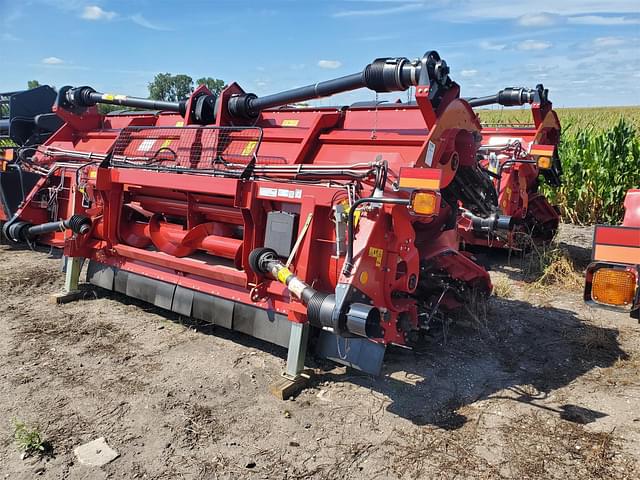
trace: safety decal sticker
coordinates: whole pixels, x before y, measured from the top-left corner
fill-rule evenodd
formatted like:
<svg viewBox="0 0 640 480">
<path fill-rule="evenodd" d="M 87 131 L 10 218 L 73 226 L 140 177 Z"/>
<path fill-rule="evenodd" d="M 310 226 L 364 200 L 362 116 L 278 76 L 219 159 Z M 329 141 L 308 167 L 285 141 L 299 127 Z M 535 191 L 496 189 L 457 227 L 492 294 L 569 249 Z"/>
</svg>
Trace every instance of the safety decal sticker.
<svg viewBox="0 0 640 480">
<path fill-rule="evenodd" d="M 382 248 L 370 247 L 369 250 L 369 256 L 375 258 L 375 263 L 376 267 L 381 267 L 384 251 Z"/>
</svg>

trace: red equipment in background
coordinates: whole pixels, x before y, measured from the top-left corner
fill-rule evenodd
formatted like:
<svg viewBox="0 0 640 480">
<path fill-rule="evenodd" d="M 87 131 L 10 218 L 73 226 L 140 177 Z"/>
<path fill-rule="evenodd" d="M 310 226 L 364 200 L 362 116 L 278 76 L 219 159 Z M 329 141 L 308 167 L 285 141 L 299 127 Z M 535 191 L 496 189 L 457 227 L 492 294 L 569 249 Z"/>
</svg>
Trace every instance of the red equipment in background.
<svg viewBox="0 0 640 480">
<path fill-rule="evenodd" d="M 480 164 L 492 178 L 498 194 L 497 200 L 498 212 L 511 218 L 512 224 L 490 229 L 491 213 L 485 212 L 486 220 L 474 218 L 463 211 L 459 219 L 458 228 L 464 245 L 478 245 L 502 248 L 526 249 L 529 241 L 546 242 L 552 239 L 558 228 L 560 217 L 557 207 L 552 206 L 539 190 L 541 176 L 552 186 L 559 186 L 562 170 L 557 148 L 560 137 L 560 123 L 548 97 L 548 92 L 541 84 L 534 89 L 510 88 L 502 90 L 493 96 L 469 99 L 469 103 L 474 107 L 496 104 L 507 106 L 530 104 L 534 124 L 527 125 L 483 124 L 481 145 L 478 150 Z"/>
<path fill-rule="evenodd" d="M 25 170 L 16 161 L 16 152 L 24 152 L 31 151 L 36 146 L 40 144 L 62 125 L 62 121 L 54 114 L 50 112 L 56 97 L 55 91 L 50 87 L 45 85 L 25 91 L 0 93 L 0 225 L 11 218 L 39 178 L 38 174 Z"/>
<path fill-rule="evenodd" d="M 413 62 L 403 58 L 378 58 L 359 73 L 264 97 L 247 94 L 234 82 L 217 97 L 201 85 L 187 101 L 173 103 L 98 93 L 88 87 L 60 89 L 54 110 L 67 123 L 25 161 L 35 169 L 42 169 L 43 177 L 4 231 L 12 239 L 47 238 L 52 245 L 62 242 L 77 274 L 76 259 L 89 258 L 88 281 L 174 311 L 290 347 L 287 372 L 295 376 L 303 366 L 308 324 L 317 328 L 319 354 L 373 373 L 379 372 L 386 344 L 415 346 L 434 320 L 462 306 L 476 292 L 489 293 L 491 286 L 487 272 L 466 253 L 458 251 L 457 221 L 459 205 L 474 219 L 491 212 L 490 228 L 511 223 L 487 204 L 496 190 L 476 159 L 481 127 L 469 103 L 459 97 L 459 86 L 448 77 L 449 68 L 436 52 Z M 416 85 L 416 105 L 393 104 L 371 107 L 288 108 L 284 105 L 364 87 L 380 92 L 405 90 Z M 95 107 L 96 102 L 172 111 L 158 115 L 99 116 Z"/>
<path fill-rule="evenodd" d="M 640 191 L 636 189 L 627 192 L 624 204 L 625 214 L 622 225 L 618 226 L 597 225 L 595 229 L 592 256 L 592 263 L 587 267 L 584 297 L 585 301 L 594 305 L 629 311 L 632 318 L 640 319 Z"/>
</svg>

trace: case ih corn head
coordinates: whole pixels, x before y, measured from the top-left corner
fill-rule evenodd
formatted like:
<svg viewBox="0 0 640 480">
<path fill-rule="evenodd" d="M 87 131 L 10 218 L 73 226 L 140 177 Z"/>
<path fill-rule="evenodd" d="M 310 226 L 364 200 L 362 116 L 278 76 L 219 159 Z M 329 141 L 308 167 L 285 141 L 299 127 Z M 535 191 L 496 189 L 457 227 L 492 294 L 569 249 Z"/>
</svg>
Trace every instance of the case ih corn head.
<svg viewBox="0 0 640 480">
<path fill-rule="evenodd" d="M 483 124 L 481 145 L 478 151 L 480 165 L 493 180 L 498 198 L 491 198 L 490 208 L 483 212 L 484 218 L 473 217 L 463 210 L 458 223 L 459 233 L 464 244 L 519 249 L 527 248 L 527 242 L 546 242 L 551 240 L 557 231 L 560 218 L 558 209 L 550 205 L 545 196 L 539 192 L 540 176 L 544 177 L 548 184 L 555 187 L 560 185 L 561 165 L 557 150 L 560 134 L 560 123 L 548 97 L 548 90 L 539 84 L 536 89 L 510 88 L 504 89 L 492 96 L 468 99 L 469 104 L 474 108 L 495 104 L 508 107 L 531 104 L 533 123 L 529 125 Z M 497 221 L 496 212 L 501 213 L 510 223 Z"/>
<path fill-rule="evenodd" d="M 165 102 L 99 93 L 88 87 L 60 89 L 53 111 L 66 123 L 40 147 L 24 155 L 24 165 L 42 176 L 14 217 L 4 226 L 4 234 L 15 241 L 36 240 L 63 247 L 68 258 L 66 291 L 76 291 L 82 259 L 88 259 L 88 282 L 174 311 L 288 347 L 287 376 L 295 380 L 302 370 L 310 325 L 318 354 L 371 373 L 379 373 L 386 345 L 416 346 L 433 322 L 456 311 L 477 295 L 491 292 L 489 275 L 469 254 L 459 251 L 458 223 L 462 215 L 489 236 L 514 221 L 501 213 L 494 183 L 477 157 L 483 130 L 469 102 L 459 98 L 459 87 L 449 76 L 449 68 L 435 51 L 418 60 L 387 58 L 374 60 L 362 72 L 263 97 L 245 92 L 233 82 L 217 97 L 201 85 L 186 102 Z M 416 87 L 416 105 L 391 104 L 372 107 L 290 108 L 285 105 L 361 88 L 382 92 L 401 91 Z M 101 116 L 96 110 L 97 102 L 158 110 L 165 112 Z M 551 140 L 534 131 L 527 139 L 532 145 Z M 540 116 L 540 132 L 553 131 L 545 116 Z"/>
<path fill-rule="evenodd" d="M 592 263 L 587 267 L 584 297 L 586 302 L 596 305 L 630 312 L 631 317 L 640 320 L 640 190 L 628 190 L 624 203 L 625 213 L 622 225 L 618 226 L 597 225 L 595 230 L 592 254 Z"/>
</svg>

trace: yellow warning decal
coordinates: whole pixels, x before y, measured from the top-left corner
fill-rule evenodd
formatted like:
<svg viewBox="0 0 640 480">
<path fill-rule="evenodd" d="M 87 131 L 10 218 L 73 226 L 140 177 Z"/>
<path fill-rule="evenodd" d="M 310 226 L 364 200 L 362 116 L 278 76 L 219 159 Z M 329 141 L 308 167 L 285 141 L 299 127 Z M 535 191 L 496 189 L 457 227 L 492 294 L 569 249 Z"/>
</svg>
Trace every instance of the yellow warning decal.
<svg viewBox="0 0 640 480">
<path fill-rule="evenodd" d="M 297 127 L 299 123 L 299 120 L 297 119 L 284 119 L 281 125 L 284 127 Z"/>
<path fill-rule="evenodd" d="M 102 95 L 102 99 L 104 100 L 113 101 L 115 97 L 113 96 L 115 95 L 111 94 L 106 93 Z"/>
<path fill-rule="evenodd" d="M 95 179 L 97 176 L 97 170 L 90 170 L 88 173 L 88 178 L 93 179 Z"/>
<path fill-rule="evenodd" d="M 248 156 L 252 154 L 257 144 L 257 141 L 248 141 L 246 145 L 242 151 L 241 155 L 246 156 Z"/>
<path fill-rule="evenodd" d="M 183 121 L 180 121 L 176 122 L 175 126 L 178 127 L 182 127 L 184 126 L 184 122 Z"/>
<path fill-rule="evenodd" d="M 369 256 L 372 257 L 376 259 L 375 263 L 376 267 L 380 267 L 382 263 L 382 259 L 383 257 L 384 251 L 382 248 L 370 247 L 369 250 Z"/>
<path fill-rule="evenodd" d="M 167 148 L 171 145 L 172 141 L 171 139 L 166 139 L 162 144 L 160 148 L 163 149 L 163 148 Z"/>
<path fill-rule="evenodd" d="M 361 210 L 356 210 L 354 213 L 354 227 L 358 226 L 359 221 L 361 216 Z M 341 202 L 341 203 L 344 209 L 345 216 L 349 212 L 350 208 L 351 208 L 347 199 L 346 199 Z"/>
<path fill-rule="evenodd" d="M 281 283 L 286 284 L 286 280 L 292 273 L 287 267 L 280 269 L 277 274 L 277 278 Z"/>
</svg>

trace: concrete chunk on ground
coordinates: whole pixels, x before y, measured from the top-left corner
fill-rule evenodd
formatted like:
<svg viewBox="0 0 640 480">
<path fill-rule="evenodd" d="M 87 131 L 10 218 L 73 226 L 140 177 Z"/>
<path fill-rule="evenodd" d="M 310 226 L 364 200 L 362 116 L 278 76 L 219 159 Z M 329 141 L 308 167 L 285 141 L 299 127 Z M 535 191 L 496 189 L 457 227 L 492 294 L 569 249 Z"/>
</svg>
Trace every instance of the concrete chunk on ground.
<svg viewBox="0 0 640 480">
<path fill-rule="evenodd" d="M 84 444 L 74 449 L 74 453 L 81 464 L 92 466 L 101 466 L 105 465 L 119 457 L 119 453 L 111 448 L 106 442 L 104 437 L 101 437 L 90 442 Z"/>
</svg>

